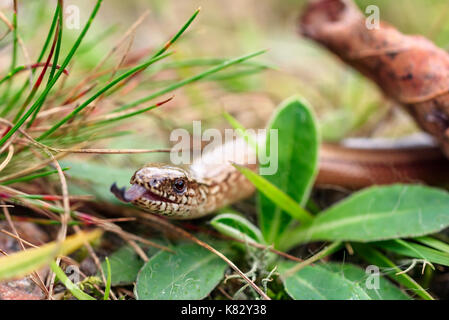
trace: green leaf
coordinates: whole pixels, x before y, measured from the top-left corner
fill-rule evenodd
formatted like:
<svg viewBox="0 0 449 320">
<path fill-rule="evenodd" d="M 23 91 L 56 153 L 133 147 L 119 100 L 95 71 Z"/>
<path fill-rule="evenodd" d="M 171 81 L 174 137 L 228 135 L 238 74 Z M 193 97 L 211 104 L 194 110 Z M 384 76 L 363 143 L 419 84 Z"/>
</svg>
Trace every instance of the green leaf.
<svg viewBox="0 0 449 320">
<path fill-rule="evenodd" d="M 355 265 L 346 263 L 342 264 L 336 263 L 328 263 L 323 266 L 327 269 L 339 274 L 346 279 L 359 284 L 370 297 L 372 300 L 400 300 L 409 299 L 411 298 L 390 281 L 379 274 L 379 288 L 373 287 L 376 283 L 372 277 L 373 274 Z"/>
<path fill-rule="evenodd" d="M 109 256 L 109 259 L 111 271 L 111 282 L 112 286 L 123 285 L 128 285 L 133 283 L 136 279 L 138 273 L 144 263 L 136 253 L 130 246 L 124 246 Z M 102 268 L 105 273 L 107 273 L 107 264 L 105 260 L 102 264 Z"/>
<path fill-rule="evenodd" d="M 112 286 L 129 285 L 135 282 L 137 277 L 138 273 L 144 264 L 144 261 L 142 260 L 131 246 L 124 245 L 113 253 L 108 257 L 110 264 L 112 276 L 111 277 L 111 282 Z M 149 258 L 161 250 L 154 247 L 149 247 L 147 250 L 144 245 L 143 248 Z M 167 246 L 169 242 L 159 239 L 152 239 L 152 241 L 163 246 Z M 108 270 L 106 261 L 103 261 L 101 265 L 104 273 L 108 275 Z M 101 275 L 99 271 L 97 275 Z"/>
<path fill-rule="evenodd" d="M 58 173 L 58 170 L 49 170 L 51 171 L 47 171 L 34 174 L 21 177 L 9 180 L 3 181 L 5 182 L 0 182 L 0 184 L 5 185 L 7 185 L 15 183 L 28 181 Z M 66 171 L 70 169 L 68 168 L 62 168 L 62 171 Z"/>
<path fill-rule="evenodd" d="M 445 228 L 449 225 L 449 193 L 444 190 L 417 185 L 401 185 L 396 185 L 368 188 L 354 194 L 319 214 L 310 225 L 300 227 L 289 233 L 288 237 L 284 237 L 284 245 L 288 248 L 302 242 L 318 240 L 346 240 L 363 242 L 420 236 L 436 232 Z"/>
<path fill-rule="evenodd" d="M 295 300 L 370 300 L 370 297 L 359 284 L 346 279 L 340 274 L 331 271 L 325 268 L 321 265 L 318 264 L 313 266 L 307 266 L 296 273 L 284 279 L 283 280 L 286 292 Z M 280 269 L 281 273 L 287 268 L 292 267 L 294 264 L 290 262 L 282 265 Z"/>
<path fill-rule="evenodd" d="M 54 272 L 56 276 L 65 286 L 72 294 L 75 297 L 80 300 L 96 300 L 96 299 L 82 291 L 80 288 L 69 279 L 61 268 L 57 265 L 55 261 L 51 261 L 50 266 L 53 272 Z"/>
<path fill-rule="evenodd" d="M 239 215 L 230 213 L 225 213 L 217 216 L 209 222 L 211 225 L 220 232 L 225 235 L 248 242 L 264 243 L 263 237 L 260 230 L 249 221 L 245 218 Z"/>
<path fill-rule="evenodd" d="M 359 300 L 408 299 L 408 296 L 386 279 L 379 277 L 378 287 L 376 287 L 376 283 L 371 281 L 371 274 L 367 274 L 364 270 L 356 266 L 349 264 L 328 263 L 326 264 L 318 264 L 311 266 L 307 266 L 299 271 L 283 280 L 287 292 L 293 299 L 302 300 Z M 283 262 L 280 267 L 281 274 L 296 264 L 289 262 Z"/>
<path fill-rule="evenodd" d="M 104 296 L 103 300 L 108 300 L 112 283 L 111 268 L 110 263 L 108 257 L 105 258 L 105 259 L 107 271 L 107 277 L 105 287 Z"/>
<path fill-rule="evenodd" d="M 395 240 L 388 240 L 390 241 L 375 242 L 373 245 L 402 255 L 419 259 L 424 259 L 429 261 L 433 263 L 437 263 L 442 265 L 449 266 L 449 254 L 418 244 L 412 242 L 404 241 L 400 242 Z M 401 242 L 403 242 L 407 245 L 405 245 Z"/>
<path fill-rule="evenodd" d="M 306 205 L 317 171 L 319 139 L 316 122 L 312 113 L 306 102 L 296 96 L 283 102 L 271 121 L 268 129 L 277 130 L 278 134 L 278 157 L 278 167 L 275 174 L 264 176 L 268 181 L 276 186 L 303 207 Z M 267 243 L 277 243 L 278 238 L 292 220 L 291 216 L 284 212 L 264 194 L 259 194 L 258 201 L 258 210 L 261 229 Z M 268 135 L 265 149 L 266 156 L 270 158 L 270 135 Z M 260 164 L 260 168 L 266 168 L 269 164 Z"/>
<path fill-rule="evenodd" d="M 136 298 L 140 300 L 181 300 L 185 299 L 197 300 L 205 298 L 216 286 L 220 282 L 227 267 L 227 265 L 223 260 L 213 253 L 195 244 L 188 244 L 178 245 L 174 247 L 175 254 L 165 251 L 161 251 L 155 255 L 143 266 L 138 275 L 135 290 Z"/>
<path fill-rule="evenodd" d="M 426 300 L 433 300 L 433 297 L 412 278 L 405 273 L 397 274 L 403 270 L 399 268 L 390 260 L 380 252 L 372 248 L 368 245 L 363 244 L 359 243 L 352 243 L 351 245 L 358 255 L 370 263 L 379 267 L 382 273 L 404 286 L 414 293 L 418 295 L 422 298 Z"/>
<path fill-rule="evenodd" d="M 434 248 L 441 251 L 449 254 L 449 244 L 446 243 L 434 238 L 426 236 L 421 236 L 423 237 L 418 237 L 413 240 L 415 240 L 422 243 L 426 245 Z"/>
<path fill-rule="evenodd" d="M 223 114 L 224 117 L 228 122 L 236 131 L 237 133 L 241 133 L 241 135 L 244 139 L 246 143 L 256 150 L 257 154 L 258 146 L 257 142 L 253 136 L 247 133 L 246 128 L 236 119 L 229 114 L 226 110 Z"/>
<path fill-rule="evenodd" d="M 89 29 L 100 7 L 102 0 L 98 0 L 88 20 L 85 25 L 74 44 L 61 65 L 59 69 L 40 95 L 33 104 L 21 118 L 17 122 L 0 140 L 0 145 L 2 145 L 19 129 L 32 114 L 45 100 L 50 91 L 61 75 L 71 60 L 77 50 L 83 39 L 85 35 Z"/>
<path fill-rule="evenodd" d="M 206 77 L 218 72 L 233 65 L 241 63 L 256 56 L 260 55 L 266 52 L 266 50 L 262 50 L 247 55 L 232 59 L 227 60 L 220 64 L 205 71 L 188 78 L 181 80 L 166 87 L 145 97 L 136 100 L 120 107 L 114 111 L 117 112 L 125 110 L 133 107 L 158 97 L 182 87 L 191 83 L 201 80 Z"/>
<path fill-rule="evenodd" d="M 65 123 L 67 122 L 94 101 L 100 96 L 114 86 L 130 76 L 138 72 L 147 68 L 154 63 L 170 55 L 170 53 L 166 53 L 168 54 L 160 55 L 145 62 L 127 71 L 121 75 L 109 82 L 89 98 L 80 105 L 75 108 L 67 115 L 60 120 L 49 129 L 39 136 L 36 140 L 41 140 L 49 136 Z"/>
</svg>

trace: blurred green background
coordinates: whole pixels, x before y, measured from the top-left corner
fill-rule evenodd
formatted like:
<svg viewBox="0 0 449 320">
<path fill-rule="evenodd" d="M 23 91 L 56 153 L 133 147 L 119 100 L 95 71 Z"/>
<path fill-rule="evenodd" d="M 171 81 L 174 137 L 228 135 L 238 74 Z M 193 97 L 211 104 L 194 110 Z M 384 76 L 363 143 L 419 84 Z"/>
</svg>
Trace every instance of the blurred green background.
<svg viewBox="0 0 449 320">
<path fill-rule="evenodd" d="M 129 51 L 130 55 L 156 48 L 169 39 L 198 7 L 202 7 L 201 14 L 173 49 L 177 52 L 170 59 L 176 63 L 191 59 L 228 58 L 267 48 L 268 52 L 255 60 L 271 67 L 267 69 L 244 73 L 237 69 L 227 70 L 205 81 L 188 86 L 175 92 L 175 99 L 160 109 L 122 123 L 123 128 L 134 131 L 133 135 L 113 140 L 112 147 L 158 147 L 167 145 L 167 135 L 170 129 L 176 127 L 190 128 L 192 120 L 204 120 L 204 126 L 229 127 L 221 114 L 225 109 L 249 128 L 263 128 L 279 102 L 294 94 L 300 94 L 310 101 L 319 119 L 324 140 L 337 141 L 348 136 L 401 136 L 417 130 L 410 117 L 382 96 L 375 86 L 322 48 L 298 35 L 297 22 L 306 0 L 226 0 L 138 0 L 130 1 L 108 0 L 103 2 L 99 13 L 76 57 L 76 62 L 69 67 L 71 75 L 67 80 L 68 84 L 79 82 L 83 75 L 95 66 L 126 31 L 147 10 L 148 16 L 137 29 Z M 363 11 L 368 4 L 379 5 L 381 19 L 389 22 L 405 33 L 420 33 L 430 38 L 443 48 L 449 48 L 449 2 L 442 0 L 384 0 L 378 1 L 360 0 L 356 2 Z M 44 0 L 19 1 L 19 33 L 25 43 L 31 57 L 37 56 L 48 30 L 56 1 Z M 146 71 L 137 89 L 113 102 L 118 106 L 130 100 L 146 95 L 169 81 L 185 78 L 196 73 L 197 67 L 168 69 L 157 73 Z M 65 8 L 74 5 L 79 8 L 81 28 L 86 21 L 94 4 L 91 0 L 64 1 Z M 0 58 L 1 70 L 8 70 L 11 35 L 2 42 Z M 78 34 L 79 30 L 64 28 L 63 57 Z M 108 61 L 109 66 L 117 65 L 124 53 L 126 46 Z M 10 14 L 12 1 L 1 1 L 0 8 L 6 15 Z M 138 162 L 148 158 L 147 154 L 130 157 Z M 123 156 L 108 156 L 108 159 L 123 159 Z M 18 64 L 24 64 L 22 54 Z M 151 160 L 158 160 L 160 156 L 152 156 Z"/>
</svg>

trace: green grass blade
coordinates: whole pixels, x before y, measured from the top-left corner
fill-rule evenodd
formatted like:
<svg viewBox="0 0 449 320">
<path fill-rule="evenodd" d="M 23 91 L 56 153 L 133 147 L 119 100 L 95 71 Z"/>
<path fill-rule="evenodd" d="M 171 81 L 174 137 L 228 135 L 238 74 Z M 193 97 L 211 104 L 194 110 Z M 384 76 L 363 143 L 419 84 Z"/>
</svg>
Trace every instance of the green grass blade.
<svg viewBox="0 0 449 320">
<path fill-rule="evenodd" d="M 449 254 L 449 244 L 443 242 L 439 240 L 429 236 L 421 236 L 423 237 L 418 237 L 413 240 L 415 240 L 430 247 L 432 247 L 436 249 Z"/>
<path fill-rule="evenodd" d="M 151 59 L 148 61 L 126 72 L 112 81 L 110 82 L 98 91 L 83 103 L 62 119 L 48 130 L 36 139 L 39 141 L 47 137 L 57 130 L 61 126 L 72 118 L 97 98 L 112 87 L 124 79 L 137 72 L 146 68 L 152 64 L 170 55 L 172 53 L 167 53 Z"/>
<path fill-rule="evenodd" d="M 75 297 L 80 300 L 97 300 L 84 292 L 68 278 L 64 272 L 55 262 L 55 261 L 50 262 L 50 266 L 52 270 L 55 274 L 56 276 L 65 286 L 72 294 Z"/>
<path fill-rule="evenodd" d="M 55 52 L 55 49 L 58 43 L 59 45 L 61 40 L 60 38 L 61 34 L 59 31 L 55 36 L 49 54 L 47 58 L 44 66 L 38 78 L 32 88 L 32 89 L 14 118 L 13 122 L 17 122 L 23 114 L 26 108 L 32 100 L 37 92 L 41 84 L 50 63 L 50 61 Z M 36 114 L 40 109 L 45 100 L 42 100 L 39 105 L 38 104 L 35 111 L 34 111 L 32 119 L 28 126 L 29 127 L 32 121 L 34 121 Z M 59 23 L 58 22 L 57 30 L 61 31 L 61 17 L 62 13 L 60 8 L 60 18 L 58 19 Z M 57 4 L 61 7 L 60 3 Z M 57 66 L 52 66 L 55 67 Z"/>
<path fill-rule="evenodd" d="M 149 111 L 158 107 L 162 105 L 171 100 L 172 100 L 173 97 L 170 98 L 165 100 L 157 103 L 148 107 L 134 111 L 135 112 L 129 112 L 120 116 L 96 122 L 94 125 L 101 125 L 108 124 L 115 121 L 121 120 L 132 117 L 139 114 Z"/>
<path fill-rule="evenodd" d="M 0 84 L 1 84 L 6 81 L 12 77 L 16 74 L 25 69 L 27 67 L 25 66 L 18 66 L 9 72 L 6 76 L 1 79 L 0 80 Z"/>
<path fill-rule="evenodd" d="M 304 224 L 310 223 L 313 219 L 313 216 L 309 212 L 304 209 L 290 197 L 287 195 L 274 185 L 267 181 L 266 179 L 247 168 L 233 164 L 250 182 L 252 182 L 257 189 L 278 206 L 284 210 L 288 213 L 295 219 L 299 221 Z"/>
<path fill-rule="evenodd" d="M 164 46 L 159 49 L 151 58 L 155 58 L 159 56 L 165 52 L 172 44 L 176 42 L 179 37 L 183 34 L 193 21 L 196 17 L 200 11 L 199 7 L 194 13 L 178 32 L 168 41 L 164 44 Z M 120 88 L 115 88 L 117 89 L 111 90 L 110 94 L 116 93 L 114 92 Z M 143 70 L 138 71 L 142 73 Z"/>
<path fill-rule="evenodd" d="M 256 150 L 256 154 L 258 154 L 258 145 L 256 141 L 252 135 L 247 134 L 246 129 L 238 120 L 233 117 L 227 112 L 225 111 L 223 115 L 230 125 L 239 132 L 241 132 L 244 139 L 246 143 L 247 143 Z"/>
<path fill-rule="evenodd" d="M 154 93 L 130 103 L 116 109 L 115 112 L 119 112 L 146 102 L 150 100 L 170 92 L 191 83 L 202 79 L 208 76 L 231 66 L 242 62 L 262 54 L 266 52 L 266 50 L 262 50 L 247 55 L 226 61 L 221 64 L 189 78 L 182 80 Z"/>
<path fill-rule="evenodd" d="M 8 180 L 0 183 L 2 185 L 8 185 L 19 182 L 24 182 L 51 175 L 52 174 L 54 174 L 58 172 L 57 170 L 53 170 L 33 175 L 29 175 L 15 179 Z M 69 169 L 70 168 L 62 168 L 62 171 L 65 171 Z"/>
<path fill-rule="evenodd" d="M 53 16 L 49 31 L 47 35 L 46 39 L 39 55 L 37 61 L 37 63 L 41 62 L 47 49 L 49 45 L 54 31 L 56 27 L 57 19 L 58 19 L 60 10 L 61 10 L 60 3 L 58 2 L 55 12 Z"/>
<path fill-rule="evenodd" d="M 52 88 L 61 75 L 75 53 L 93 21 L 96 15 L 103 0 L 98 0 L 86 24 L 66 58 L 62 64 L 60 68 L 47 86 L 36 101 L 28 110 L 19 120 L 12 129 L 7 132 L 0 140 L 0 146 L 4 144 L 23 124 L 26 121 L 45 99 L 49 92 Z"/>
<path fill-rule="evenodd" d="M 56 24 L 57 19 L 59 14 L 60 7 L 57 5 L 49 31 L 47 37 L 43 46 L 40 53 L 36 63 L 40 63 L 50 43 Z M 25 81 L 20 89 L 2 112 L 1 116 L 5 117 L 12 109 L 19 100 L 29 83 L 29 79 L 25 80 Z M 36 72 L 36 68 L 32 70 L 32 76 Z"/>
<path fill-rule="evenodd" d="M 48 80 L 47 84 L 50 83 L 56 71 L 57 66 L 58 62 L 61 45 L 62 41 L 63 23 L 63 14 L 61 9 L 59 12 L 58 24 L 59 26 L 58 31 L 57 42 L 54 57 L 53 64 Z M 61 8 L 61 5 L 62 1 L 58 1 L 58 4 Z M 39 110 L 37 109 L 33 116 L 35 116 Z"/>
<path fill-rule="evenodd" d="M 109 295 L 111 287 L 111 268 L 110 263 L 108 257 L 105 258 L 107 269 L 107 283 L 106 281 L 105 287 L 104 300 L 108 300 L 109 299 Z"/>
<path fill-rule="evenodd" d="M 402 271 L 400 268 L 395 265 L 395 264 L 379 251 L 375 249 L 368 245 L 356 243 L 352 243 L 351 245 L 357 253 L 365 260 L 379 267 L 390 271 L 388 272 L 384 271 L 387 276 L 408 288 L 425 300 L 434 300 L 434 298 L 412 278 L 406 274 L 396 274 Z"/>
<path fill-rule="evenodd" d="M 160 69 L 172 69 L 183 68 L 204 67 L 208 67 L 218 65 L 223 63 L 227 61 L 227 59 L 219 58 L 194 58 L 190 59 L 184 59 L 180 61 L 174 61 L 165 63 L 160 65 Z M 274 65 L 253 61 L 241 62 L 241 66 L 256 68 L 267 69 L 277 69 Z"/>
<path fill-rule="evenodd" d="M 431 263 L 435 263 L 446 266 L 449 266 L 449 254 L 420 244 L 403 240 L 386 240 L 388 241 L 375 242 L 373 245 L 387 251 L 402 255 L 403 256 L 419 259 L 427 261 Z M 434 268 L 431 264 L 432 269 Z"/>
<path fill-rule="evenodd" d="M 14 0 L 14 4 L 12 27 L 13 25 L 13 48 L 11 58 L 10 72 L 11 72 L 15 69 L 17 61 L 17 45 L 18 41 L 17 30 L 17 0 Z M 11 77 L 8 81 L 8 85 L 5 89 L 4 93 L 2 97 L 2 101 L 7 104 L 8 97 L 10 92 L 12 83 Z"/>
<path fill-rule="evenodd" d="M 176 42 L 179 37 L 181 36 L 194 20 L 200 12 L 200 8 L 198 8 L 185 24 L 183 26 L 168 42 L 153 55 L 153 59 L 154 58 L 164 53 L 172 44 Z"/>
<path fill-rule="evenodd" d="M 342 243 L 341 241 L 337 241 L 332 243 L 325 247 L 317 253 L 303 261 L 298 263 L 286 271 L 283 275 L 283 277 L 288 277 L 292 275 L 307 266 L 313 264 L 313 263 L 322 259 L 334 253 L 342 247 Z"/>
</svg>

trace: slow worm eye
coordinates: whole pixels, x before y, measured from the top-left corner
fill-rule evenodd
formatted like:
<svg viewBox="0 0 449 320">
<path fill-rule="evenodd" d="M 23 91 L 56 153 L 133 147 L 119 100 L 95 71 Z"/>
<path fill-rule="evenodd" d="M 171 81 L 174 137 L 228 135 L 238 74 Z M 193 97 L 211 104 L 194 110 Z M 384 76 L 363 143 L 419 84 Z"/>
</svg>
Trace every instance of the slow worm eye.
<svg viewBox="0 0 449 320">
<path fill-rule="evenodd" d="M 186 187 L 185 181 L 182 179 L 176 179 L 174 183 L 173 182 L 173 187 L 176 192 L 180 193 L 184 191 Z"/>
</svg>

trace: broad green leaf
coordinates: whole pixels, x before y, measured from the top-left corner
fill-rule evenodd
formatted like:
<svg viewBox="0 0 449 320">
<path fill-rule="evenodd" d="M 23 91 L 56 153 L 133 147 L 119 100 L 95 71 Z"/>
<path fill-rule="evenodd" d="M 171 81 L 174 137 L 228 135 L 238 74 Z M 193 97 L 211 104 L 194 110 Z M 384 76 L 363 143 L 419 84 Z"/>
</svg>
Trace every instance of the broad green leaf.
<svg viewBox="0 0 449 320">
<path fill-rule="evenodd" d="M 101 236 L 102 232 L 98 229 L 87 233 L 80 233 L 67 237 L 63 242 L 59 243 L 55 241 L 46 244 L 38 248 L 29 249 L 6 256 L 0 258 L 0 280 L 15 278 L 21 277 L 39 269 L 50 262 L 54 258 L 59 255 L 66 255 L 83 246 L 86 241 L 90 242 Z"/>
<path fill-rule="evenodd" d="M 402 291 L 395 285 L 380 274 L 378 280 L 380 280 L 376 284 L 376 275 L 374 275 L 369 271 L 352 264 L 345 263 L 341 264 L 337 263 L 328 263 L 323 265 L 323 267 L 331 271 L 338 273 L 343 277 L 355 283 L 358 283 L 370 297 L 372 300 L 399 300 L 410 299 L 410 297 Z M 378 287 L 376 287 L 378 283 Z"/>
<path fill-rule="evenodd" d="M 143 266 L 138 275 L 135 290 L 136 298 L 140 300 L 179 300 L 188 299 L 197 300 L 205 298 L 216 286 L 220 282 L 227 267 L 227 265 L 223 260 L 213 253 L 195 244 L 181 244 L 172 248 L 175 252 L 175 254 L 165 251 L 161 251 L 155 255 Z"/>
<path fill-rule="evenodd" d="M 323 264 L 322 263 L 311 266 L 307 266 L 291 276 L 284 279 L 286 290 L 292 298 L 306 300 L 342 300 L 340 299 L 349 300 L 398 300 L 409 299 L 409 297 L 389 281 L 381 276 L 375 279 L 371 273 L 367 273 L 362 269 L 354 265 L 350 264 L 329 263 Z M 281 273 L 289 267 L 294 266 L 294 263 L 287 262 L 282 264 Z"/>
<path fill-rule="evenodd" d="M 392 240 L 377 242 L 373 243 L 373 245 L 402 255 L 419 259 L 424 259 L 429 261 L 433 263 L 437 263 L 442 265 L 449 266 L 449 254 L 444 252 L 439 251 L 422 245 L 411 242 L 403 241 L 406 245 L 398 241 Z"/>
<path fill-rule="evenodd" d="M 290 296 L 296 300 L 369 300 L 370 296 L 366 293 L 360 285 L 342 277 L 341 274 L 333 272 L 325 268 L 320 263 L 313 266 L 307 266 L 290 276 L 283 279 L 285 289 Z M 287 270 L 295 265 L 293 262 L 283 262 L 279 267 L 281 275 Z"/>
<path fill-rule="evenodd" d="M 348 240 L 362 242 L 421 236 L 439 231 L 449 226 L 449 193 L 443 190 L 419 185 L 398 185 L 371 187 L 356 193 L 319 214 L 310 225 L 297 228 L 285 238 L 283 244 L 288 248 L 302 242 L 318 240 Z"/>
<path fill-rule="evenodd" d="M 115 252 L 109 256 L 109 260 L 111 269 L 111 282 L 113 286 L 120 285 L 128 285 L 133 283 L 136 279 L 138 273 L 144 263 L 136 253 L 132 247 L 125 245 Z M 105 260 L 102 264 L 102 268 L 105 274 L 107 274 L 107 265 Z"/>
<path fill-rule="evenodd" d="M 122 285 L 127 285 L 131 284 L 136 281 L 137 275 L 140 270 L 144 264 L 144 262 L 138 255 L 133 248 L 127 245 L 124 245 L 108 257 L 110 264 L 112 276 L 111 277 L 111 282 L 113 286 Z M 160 250 L 151 246 L 146 252 L 147 256 L 151 257 L 153 255 L 157 253 Z M 156 239 L 152 239 L 153 242 L 166 246 L 167 242 Z M 107 264 L 105 260 L 101 265 L 104 273 L 107 274 Z"/>
<path fill-rule="evenodd" d="M 399 268 L 390 260 L 380 252 L 372 248 L 368 245 L 359 243 L 351 243 L 352 246 L 357 254 L 370 263 L 375 266 L 379 267 L 381 273 L 387 276 L 396 281 L 407 288 L 409 293 L 413 293 L 417 295 L 426 300 L 433 300 L 433 297 L 412 278 L 405 273 L 397 274 L 403 271 Z"/>
<path fill-rule="evenodd" d="M 269 182 L 276 186 L 303 207 L 306 205 L 317 171 L 319 139 L 315 119 L 307 103 L 297 97 L 292 97 L 283 102 L 271 121 L 268 130 L 277 130 L 278 134 L 278 148 L 273 148 L 277 155 L 271 153 L 270 148 L 271 140 L 269 131 L 265 148 L 260 148 L 262 153 L 269 157 L 273 157 L 278 160 L 276 173 L 264 176 Z M 258 201 L 258 208 L 260 227 L 267 243 L 276 243 L 279 237 L 293 219 L 264 194 L 259 194 Z M 269 164 L 260 163 L 260 168 L 268 168 Z"/>
<path fill-rule="evenodd" d="M 263 237 L 260 230 L 249 221 L 245 218 L 239 215 L 230 213 L 225 213 L 217 216 L 209 222 L 216 229 L 223 234 L 237 239 L 249 242 L 264 243 Z"/>
</svg>

